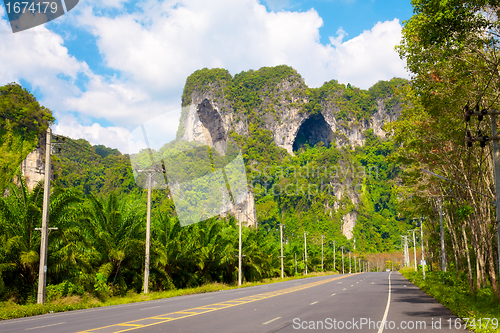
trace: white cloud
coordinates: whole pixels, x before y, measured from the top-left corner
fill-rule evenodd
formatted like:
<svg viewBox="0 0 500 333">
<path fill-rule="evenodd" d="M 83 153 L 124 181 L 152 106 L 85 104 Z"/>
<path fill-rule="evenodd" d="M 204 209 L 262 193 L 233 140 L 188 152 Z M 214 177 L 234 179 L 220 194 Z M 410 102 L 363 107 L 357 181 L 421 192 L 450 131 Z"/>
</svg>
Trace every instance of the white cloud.
<svg viewBox="0 0 500 333">
<path fill-rule="evenodd" d="M 330 39 L 335 49 L 332 53 L 332 56 L 336 61 L 332 75 L 335 74 L 335 78 L 342 82 L 349 82 L 362 88 L 368 88 L 379 80 L 386 80 L 396 77 L 409 77 L 404 67 L 404 63 L 399 57 L 394 48 L 399 44 L 401 37 L 401 26 L 398 19 L 394 19 L 393 21 L 379 22 L 369 31 L 365 31 L 360 35 L 350 40 L 341 43 L 338 39 Z"/>
<path fill-rule="evenodd" d="M 229 69 L 233 74 L 245 70 L 281 64 L 287 64 L 297 69 L 310 86 L 318 86 L 331 79 L 348 82 L 363 88 L 367 88 L 381 79 L 389 79 L 395 76 L 407 76 L 402 62 L 393 49 L 401 37 L 401 27 L 398 20 L 377 23 L 373 29 L 343 43 L 346 33 L 340 28 L 337 37 L 331 37 L 331 45 L 321 45 L 319 29 L 323 24 L 323 20 L 314 9 L 304 12 L 281 11 L 277 13 L 268 11 L 255 0 L 211 0 L 185 0 L 176 2 L 177 6 L 168 1 L 160 3 L 154 0 L 148 0 L 142 9 L 144 14 L 125 14 L 113 18 L 98 16 L 87 6 L 78 22 L 93 32 L 98 40 L 98 45 L 108 66 L 125 74 L 128 79 L 127 84 L 148 85 L 152 95 L 157 95 L 169 90 L 181 91 L 185 78 L 195 70 L 205 67 L 223 67 Z"/>
<path fill-rule="evenodd" d="M 93 143 L 107 144 L 125 151 L 128 132 L 141 123 L 158 115 L 180 107 L 180 99 L 186 78 L 194 71 L 206 67 L 224 67 L 234 74 L 243 71 L 284 64 L 294 67 L 305 79 L 309 86 L 316 87 L 333 78 L 366 89 L 379 80 L 398 76 L 407 77 L 404 65 L 393 49 L 401 37 L 401 26 L 398 20 L 377 23 L 374 27 L 345 42 L 346 33 L 340 28 L 336 36 L 332 36 L 328 45 L 321 44 L 319 30 L 324 21 L 314 9 L 303 12 L 286 11 L 270 12 L 256 0 L 167 0 L 163 1 L 147 0 L 131 5 L 124 0 L 115 0 L 107 2 L 89 0 L 80 3 L 65 20 L 78 23 L 79 28 L 89 30 L 95 37 L 98 48 L 107 67 L 121 74 L 114 77 L 106 77 L 69 54 L 62 36 L 68 35 L 68 31 L 60 31 L 64 25 L 52 25 L 54 33 L 43 26 L 14 34 L 2 34 L 0 46 L 0 84 L 25 79 L 44 95 L 42 103 L 53 110 L 59 120 L 58 129 L 69 136 L 81 135 Z M 172 117 L 169 136 L 173 138 L 177 129 L 176 117 Z M 74 84 L 80 76 L 86 79 L 85 92 Z M 97 119 L 104 119 L 114 126 L 106 127 L 91 123 Z M 10 30 L 7 21 L 0 19 L 0 32 Z M 76 118 L 67 117 L 68 112 L 76 114 Z M 5 16 L 0 5 L 0 18 Z M 77 29 L 69 34 L 78 34 Z M 288 3 L 284 0 L 275 4 Z"/>
<path fill-rule="evenodd" d="M 84 125 L 72 115 L 62 114 L 57 117 L 57 124 L 52 127 L 54 133 L 74 138 L 83 138 L 94 145 L 101 144 L 110 147 L 116 148 L 122 153 L 136 153 L 141 149 L 147 148 L 144 142 L 140 141 L 142 134 L 141 128 L 136 128 L 132 131 L 127 128 L 116 126 L 110 126 L 104 127 L 97 123 L 89 125 Z M 181 113 L 181 109 L 177 109 L 162 114 L 144 123 L 149 140 L 150 148 L 158 149 L 175 138 Z"/>
</svg>

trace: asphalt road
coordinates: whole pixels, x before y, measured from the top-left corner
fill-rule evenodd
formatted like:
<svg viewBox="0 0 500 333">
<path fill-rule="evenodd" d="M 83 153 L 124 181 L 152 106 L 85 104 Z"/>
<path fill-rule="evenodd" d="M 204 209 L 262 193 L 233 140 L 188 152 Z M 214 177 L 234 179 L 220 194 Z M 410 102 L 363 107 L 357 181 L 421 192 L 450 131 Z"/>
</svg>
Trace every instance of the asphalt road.
<svg viewBox="0 0 500 333">
<path fill-rule="evenodd" d="M 464 329 L 455 329 L 462 324 L 450 311 L 422 292 L 397 272 L 382 272 L 324 276 L 260 286 L 123 305 L 44 315 L 0 322 L 0 333 L 37 332 L 76 332 L 101 333 L 133 331 L 138 333 L 147 332 L 288 332 L 316 330 L 343 332 L 439 332 L 464 332 Z"/>
</svg>

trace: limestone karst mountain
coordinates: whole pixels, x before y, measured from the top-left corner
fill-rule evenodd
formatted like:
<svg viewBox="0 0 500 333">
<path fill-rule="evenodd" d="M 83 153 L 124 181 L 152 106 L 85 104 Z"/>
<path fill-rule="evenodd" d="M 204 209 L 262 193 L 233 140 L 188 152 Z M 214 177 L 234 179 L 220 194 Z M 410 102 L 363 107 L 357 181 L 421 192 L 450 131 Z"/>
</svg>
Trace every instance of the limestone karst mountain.
<svg viewBox="0 0 500 333">
<path fill-rule="evenodd" d="M 341 84 L 334 80 L 324 83 L 321 87 L 313 89 L 307 87 L 304 80 L 293 68 L 283 65 L 275 67 L 265 67 L 255 71 L 251 70 L 231 76 L 229 72 L 223 69 L 203 69 L 195 72 L 187 78 L 182 100 L 183 109 L 177 136 L 178 140 L 208 144 L 221 154 L 225 153 L 226 146 L 231 134 L 247 138 L 257 129 L 270 131 L 275 145 L 286 150 L 291 157 L 305 145 L 310 146 L 320 145 L 353 148 L 364 145 L 367 129 L 380 138 L 385 138 L 384 124 L 396 120 L 400 114 L 401 104 L 395 93 L 395 88 L 406 83 L 404 79 L 394 79 L 390 81 L 380 81 L 368 90 L 363 90 Z M 359 193 L 347 190 L 355 185 L 353 177 L 344 177 L 344 186 L 334 191 L 337 202 L 344 196 L 348 197 L 354 208 L 342 216 L 342 232 L 348 239 L 352 238 L 357 216 L 356 207 L 361 199 Z M 250 215 L 253 225 L 255 213 L 254 197 L 250 194 L 245 202 L 242 214 L 236 214 L 245 222 Z M 332 209 L 339 209 L 338 203 Z"/>
</svg>

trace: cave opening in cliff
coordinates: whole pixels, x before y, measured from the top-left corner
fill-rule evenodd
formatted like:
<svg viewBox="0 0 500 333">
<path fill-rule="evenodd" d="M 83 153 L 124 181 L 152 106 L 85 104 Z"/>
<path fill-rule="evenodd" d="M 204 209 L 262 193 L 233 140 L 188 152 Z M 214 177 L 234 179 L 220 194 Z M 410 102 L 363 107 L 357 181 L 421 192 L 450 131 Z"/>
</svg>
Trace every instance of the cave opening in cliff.
<svg viewBox="0 0 500 333">
<path fill-rule="evenodd" d="M 306 144 L 310 146 L 314 146 L 321 142 L 326 146 L 329 146 L 333 139 L 333 133 L 329 125 L 322 114 L 320 113 L 311 116 L 303 122 L 298 131 L 293 145 L 293 151 L 297 151 Z"/>
</svg>

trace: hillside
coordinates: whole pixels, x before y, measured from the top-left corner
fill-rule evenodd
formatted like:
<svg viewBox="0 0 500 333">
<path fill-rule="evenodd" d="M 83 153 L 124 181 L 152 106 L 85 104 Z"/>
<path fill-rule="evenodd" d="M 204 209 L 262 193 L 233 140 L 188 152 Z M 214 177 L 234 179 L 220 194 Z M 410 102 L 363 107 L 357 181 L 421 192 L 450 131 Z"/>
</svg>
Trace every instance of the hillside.
<svg viewBox="0 0 500 333">
<path fill-rule="evenodd" d="M 54 121 L 51 111 L 40 105 L 32 94 L 18 84 L 12 83 L 7 85 L 0 87 L 0 153 L 2 157 L 0 160 L 0 193 L 3 193 L 7 186 L 18 170 L 20 164 L 32 150 L 36 147 L 39 142 L 44 146 L 44 136 L 42 135 L 46 130 L 49 124 Z"/>
</svg>

